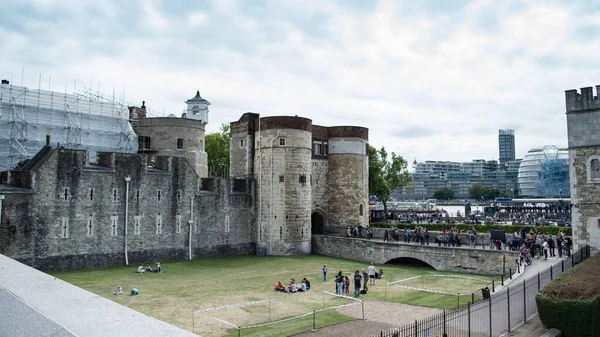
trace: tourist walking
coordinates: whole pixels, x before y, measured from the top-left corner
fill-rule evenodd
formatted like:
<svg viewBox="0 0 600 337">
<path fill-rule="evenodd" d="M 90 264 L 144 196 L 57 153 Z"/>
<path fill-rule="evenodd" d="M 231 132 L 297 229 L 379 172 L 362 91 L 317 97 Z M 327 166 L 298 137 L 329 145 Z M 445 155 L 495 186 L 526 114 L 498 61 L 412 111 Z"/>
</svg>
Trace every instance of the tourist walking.
<svg viewBox="0 0 600 337">
<path fill-rule="evenodd" d="M 323 265 L 322 271 L 323 275 L 323 282 L 326 282 L 326 278 L 328 270 L 328 269 L 326 265 Z"/>
</svg>

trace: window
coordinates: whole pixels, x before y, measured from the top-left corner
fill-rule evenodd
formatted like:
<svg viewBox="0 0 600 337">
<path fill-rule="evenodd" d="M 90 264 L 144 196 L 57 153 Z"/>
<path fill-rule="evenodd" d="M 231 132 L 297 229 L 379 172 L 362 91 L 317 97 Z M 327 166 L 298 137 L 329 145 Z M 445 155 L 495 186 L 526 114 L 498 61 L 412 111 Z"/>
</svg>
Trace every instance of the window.
<svg viewBox="0 0 600 337">
<path fill-rule="evenodd" d="M 592 159 L 590 163 L 591 176 L 591 180 L 600 180 L 600 160 L 598 159 Z"/>
<path fill-rule="evenodd" d="M 286 139 L 284 138 L 280 138 L 279 141 L 279 145 L 281 146 L 285 146 L 286 144 Z"/>
<path fill-rule="evenodd" d="M 364 207 L 363 204 L 360 204 L 359 209 L 359 215 L 362 216 L 363 216 L 364 211 L 363 210 Z"/>
<path fill-rule="evenodd" d="M 64 201 L 68 201 L 70 196 L 70 192 L 69 188 L 64 188 L 62 196 L 62 200 Z"/>
<path fill-rule="evenodd" d="M 230 232 L 230 219 L 229 215 L 225 215 L 225 232 Z"/>
<path fill-rule="evenodd" d="M 192 114 L 194 115 L 198 115 L 200 111 L 199 108 L 199 107 L 200 106 L 197 105 L 193 106 L 192 110 Z"/>
<path fill-rule="evenodd" d="M 182 150 L 183 149 L 184 139 L 182 138 L 178 138 L 177 141 L 177 148 L 178 150 Z"/>
<path fill-rule="evenodd" d="M 321 155 L 321 144 L 323 143 L 319 142 L 315 141 L 314 143 L 313 141 L 313 154 L 316 155 Z"/>
<path fill-rule="evenodd" d="M 92 201 L 93 201 L 94 195 L 94 189 L 92 188 L 90 188 L 89 193 L 89 200 Z"/>
<path fill-rule="evenodd" d="M 117 189 L 113 189 L 112 192 L 112 201 L 114 202 L 118 201 L 118 194 Z"/>
<path fill-rule="evenodd" d="M 244 139 L 240 139 L 240 147 L 243 148 L 244 146 Z"/>
<path fill-rule="evenodd" d="M 138 203 L 140 200 L 140 190 L 136 190 L 135 199 Z"/>
<path fill-rule="evenodd" d="M 176 233 L 181 233 L 181 215 L 177 214 L 179 215 L 176 215 Z"/>
<path fill-rule="evenodd" d="M 161 200 L 162 195 L 162 191 L 160 190 L 158 190 L 157 193 L 157 201 L 160 202 Z"/>
<path fill-rule="evenodd" d="M 93 237 L 94 233 L 94 218 L 90 216 L 87 220 L 87 237 Z"/>
<path fill-rule="evenodd" d="M 67 217 L 62 217 L 61 222 L 61 238 L 69 238 L 69 218 Z"/>
<path fill-rule="evenodd" d="M 156 234 L 162 234 L 162 216 L 159 212 L 156 218 Z"/>
<path fill-rule="evenodd" d="M 303 187 L 306 183 L 306 176 L 304 175 L 300 175 L 299 178 L 299 183 L 303 185 Z"/>
<path fill-rule="evenodd" d="M 324 142 L 323 147 L 323 155 L 326 156 L 328 155 L 328 143 L 326 142 Z"/>
<path fill-rule="evenodd" d="M 182 192 L 181 190 L 177 190 L 177 202 L 181 202 L 182 196 Z"/>
<path fill-rule="evenodd" d="M 600 183 L 600 156 L 595 155 L 589 157 L 586 162 L 587 178 L 587 182 L 590 183 Z"/>
<path fill-rule="evenodd" d="M 116 236 L 117 234 L 117 226 L 118 216 L 113 215 L 112 217 L 111 215 L 111 236 Z"/>
<path fill-rule="evenodd" d="M 199 143 L 199 149 L 200 151 L 204 151 L 204 145 L 203 140 L 200 140 Z"/>
<path fill-rule="evenodd" d="M 279 178 L 279 182 L 281 183 L 285 182 L 285 178 L 284 175 L 280 175 Z"/>
<path fill-rule="evenodd" d="M 137 215 L 135 216 L 134 217 L 134 233 L 135 235 L 139 235 L 140 233 L 140 222 L 141 216 Z"/>
<path fill-rule="evenodd" d="M 138 145 L 139 149 L 150 149 L 151 147 L 151 138 L 148 136 L 139 136 L 138 139 Z"/>
</svg>

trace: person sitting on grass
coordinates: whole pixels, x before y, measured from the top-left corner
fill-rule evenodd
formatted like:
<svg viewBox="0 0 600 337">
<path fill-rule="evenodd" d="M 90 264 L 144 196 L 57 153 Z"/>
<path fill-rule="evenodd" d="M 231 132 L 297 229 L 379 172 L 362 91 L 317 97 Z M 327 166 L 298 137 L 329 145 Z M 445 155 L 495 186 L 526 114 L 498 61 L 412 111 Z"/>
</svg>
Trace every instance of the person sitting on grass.
<svg viewBox="0 0 600 337">
<path fill-rule="evenodd" d="M 282 281 L 278 281 L 273 289 L 277 291 L 286 292 L 286 289 L 281 282 Z"/>
<path fill-rule="evenodd" d="M 377 274 L 376 272 L 376 279 L 381 279 L 383 276 L 383 270 L 381 269 L 380 268 Z"/>
<path fill-rule="evenodd" d="M 309 290 L 310 288 L 310 283 L 307 279 L 306 276 L 305 279 L 304 277 L 302 281 L 306 286 L 306 290 Z"/>
<path fill-rule="evenodd" d="M 136 273 L 144 273 L 145 271 L 144 267 L 142 266 L 144 265 L 140 265 L 137 270 Z"/>
<path fill-rule="evenodd" d="M 160 273 L 161 271 L 161 265 L 159 261 L 155 261 L 155 268 L 152 270 L 156 273 Z"/>
<path fill-rule="evenodd" d="M 145 269 L 146 272 L 153 272 L 153 269 L 149 266 L 151 265 L 147 265 Z"/>
<path fill-rule="evenodd" d="M 288 288 L 288 292 L 291 294 L 293 293 L 297 293 L 297 286 L 294 279 L 292 278 L 290 281 Z"/>
<path fill-rule="evenodd" d="M 302 292 L 306 292 L 307 290 L 306 284 L 305 283 L 303 279 L 301 283 L 301 284 L 298 285 L 297 290 Z"/>
<path fill-rule="evenodd" d="M 113 293 L 113 295 L 122 295 L 122 289 L 120 285 L 118 285 Z"/>
<path fill-rule="evenodd" d="M 132 288 L 131 293 L 130 291 L 130 296 L 134 296 L 139 294 L 139 290 L 136 288 Z"/>
</svg>

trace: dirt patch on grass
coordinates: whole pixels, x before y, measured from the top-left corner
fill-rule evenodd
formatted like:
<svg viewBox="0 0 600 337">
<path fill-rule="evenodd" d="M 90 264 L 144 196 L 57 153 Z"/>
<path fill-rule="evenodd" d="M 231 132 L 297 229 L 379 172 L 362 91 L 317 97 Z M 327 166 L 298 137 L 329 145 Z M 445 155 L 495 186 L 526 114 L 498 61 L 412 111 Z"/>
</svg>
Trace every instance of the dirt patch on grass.
<svg viewBox="0 0 600 337">
<path fill-rule="evenodd" d="M 366 320 L 358 320 L 340 324 L 320 329 L 318 332 L 309 332 L 296 335 L 301 337 L 316 336 L 330 336 L 334 337 L 361 336 L 366 336 L 379 334 L 383 330 L 388 330 L 399 327 L 406 324 L 412 323 L 416 320 L 425 318 L 443 312 L 439 309 L 431 308 L 379 301 L 364 302 Z M 343 307 L 336 310 L 340 313 L 360 318 L 356 316 L 356 311 L 349 307 Z"/>
</svg>

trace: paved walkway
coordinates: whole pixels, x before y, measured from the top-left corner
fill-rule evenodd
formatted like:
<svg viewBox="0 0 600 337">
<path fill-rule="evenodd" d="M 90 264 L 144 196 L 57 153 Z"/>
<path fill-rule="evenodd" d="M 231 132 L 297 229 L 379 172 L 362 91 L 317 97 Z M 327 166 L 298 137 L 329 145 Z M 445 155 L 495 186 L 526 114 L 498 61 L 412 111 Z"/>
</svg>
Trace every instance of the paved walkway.
<svg viewBox="0 0 600 337">
<path fill-rule="evenodd" d="M 0 254 L 0 336 L 20 337 L 25 336 L 56 336 L 60 337 L 77 336 L 146 336 L 198 336 L 192 333 L 143 314 L 99 296 L 20 263 Z"/>
</svg>

